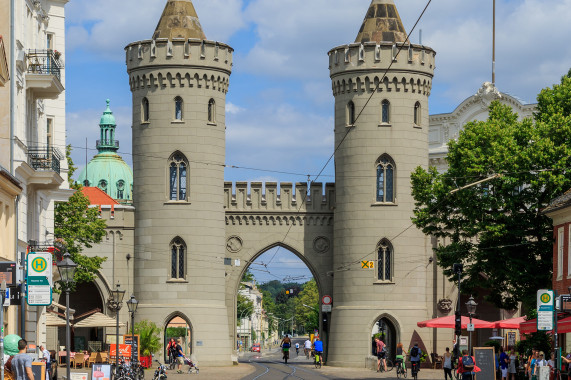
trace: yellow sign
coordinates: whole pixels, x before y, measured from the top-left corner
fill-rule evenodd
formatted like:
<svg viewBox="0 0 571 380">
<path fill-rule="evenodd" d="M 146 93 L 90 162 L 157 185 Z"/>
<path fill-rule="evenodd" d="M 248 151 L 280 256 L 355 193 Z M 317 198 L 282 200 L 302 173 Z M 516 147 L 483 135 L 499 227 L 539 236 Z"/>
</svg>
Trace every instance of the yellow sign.
<svg viewBox="0 0 571 380">
<path fill-rule="evenodd" d="M 549 293 L 546 293 L 542 294 L 540 298 L 541 300 L 541 302 L 545 303 L 549 303 L 551 299 L 550 295 Z"/>
<path fill-rule="evenodd" d="M 374 261 L 361 261 L 362 269 L 374 269 Z"/>
<path fill-rule="evenodd" d="M 47 268 L 47 261 L 42 257 L 36 257 L 32 262 L 32 267 L 33 267 L 35 271 L 40 273 L 45 271 Z"/>
</svg>

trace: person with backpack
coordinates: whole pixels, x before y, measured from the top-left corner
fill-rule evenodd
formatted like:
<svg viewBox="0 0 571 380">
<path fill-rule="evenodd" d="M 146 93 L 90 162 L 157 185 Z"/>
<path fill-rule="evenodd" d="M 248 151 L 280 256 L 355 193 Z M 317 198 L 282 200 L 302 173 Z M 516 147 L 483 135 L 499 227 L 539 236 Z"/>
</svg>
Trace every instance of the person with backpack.
<svg viewBox="0 0 571 380">
<path fill-rule="evenodd" d="M 481 371 L 476 365 L 474 357 L 468 354 L 467 350 L 462 350 L 462 356 L 459 361 L 458 366 L 457 372 L 462 376 L 462 380 L 473 380 L 474 373 Z"/>
<path fill-rule="evenodd" d="M 386 356 L 386 346 L 384 342 L 378 337 L 375 338 L 376 347 L 377 359 L 378 359 L 377 368 L 377 372 L 381 371 L 380 370 L 381 363 L 383 364 L 383 368 L 385 372 L 387 371 L 385 358 Z"/>
<path fill-rule="evenodd" d="M 499 352 L 500 350 L 499 361 L 500 368 L 501 370 L 502 380 L 507 380 L 508 376 L 509 357 L 504 351 L 503 347 L 500 347 Z"/>
<path fill-rule="evenodd" d="M 410 352 L 411 372 L 413 376 L 420 371 L 420 359 L 422 354 L 422 350 L 418 347 L 418 342 L 415 342 L 413 347 L 410 350 Z"/>
</svg>

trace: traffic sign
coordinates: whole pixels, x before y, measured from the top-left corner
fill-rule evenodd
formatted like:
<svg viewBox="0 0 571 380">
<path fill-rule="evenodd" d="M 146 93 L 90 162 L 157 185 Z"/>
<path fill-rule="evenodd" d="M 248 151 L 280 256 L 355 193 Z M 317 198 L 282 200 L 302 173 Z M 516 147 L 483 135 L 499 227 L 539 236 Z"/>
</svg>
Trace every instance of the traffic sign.
<svg viewBox="0 0 571 380">
<path fill-rule="evenodd" d="M 548 331 L 553 330 L 554 308 L 554 294 L 552 290 L 541 289 L 537 291 L 537 331 Z"/>
<path fill-rule="evenodd" d="M 323 304 L 322 307 L 322 312 L 330 312 L 332 311 L 332 307 L 331 305 L 327 305 Z"/>
<path fill-rule="evenodd" d="M 361 261 L 362 269 L 374 269 L 374 261 Z"/>
<path fill-rule="evenodd" d="M 472 323 L 468 323 L 467 326 L 467 330 L 468 332 L 475 331 L 474 328 L 474 324 Z"/>
<path fill-rule="evenodd" d="M 48 252 L 35 252 L 33 253 L 29 253 L 26 258 L 27 262 L 27 303 L 31 306 L 49 306 L 52 302 L 52 280 L 52 254 Z"/>
<path fill-rule="evenodd" d="M 322 298 L 322 304 L 325 305 L 331 305 L 332 303 L 332 297 L 328 295 L 324 295 Z"/>
</svg>

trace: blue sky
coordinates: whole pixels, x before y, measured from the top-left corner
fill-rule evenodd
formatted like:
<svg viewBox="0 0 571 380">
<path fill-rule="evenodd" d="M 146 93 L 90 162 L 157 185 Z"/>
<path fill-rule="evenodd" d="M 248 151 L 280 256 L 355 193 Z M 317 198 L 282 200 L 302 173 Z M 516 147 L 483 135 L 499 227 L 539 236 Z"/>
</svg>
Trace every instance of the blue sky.
<svg viewBox="0 0 571 380">
<path fill-rule="evenodd" d="M 227 165 L 269 170 L 226 169 L 225 178 L 230 181 L 307 181 L 306 174 L 318 174 L 333 151 L 333 98 L 329 79 L 327 53 L 331 48 L 354 41 L 371 0 L 193 0 L 207 39 L 228 43 L 235 49 L 234 64 L 227 101 Z M 66 6 L 66 81 L 68 142 L 74 146 L 73 159 L 82 168 L 85 160 L 85 137 L 88 145 L 88 158 L 94 156 L 100 115 L 105 108 L 105 99 L 109 98 L 118 123 L 118 134 L 124 159 L 131 164 L 131 95 L 129 91 L 123 48 L 130 42 L 150 38 L 167 0 L 72 0 Z M 497 88 L 532 103 L 540 89 L 552 85 L 571 67 L 571 49 L 567 48 L 571 27 L 571 0 L 497 0 Z M 430 101 L 430 114 L 450 112 L 466 98 L 475 93 L 484 81 L 491 81 L 492 0 L 434 0 L 418 26 L 423 32 L 423 43 L 437 50 L 437 64 Z M 404 25 L 408 32 L 426 4 L 426 0 L 395 0 Z M 319 181 L 334 182 L 332 161 Z M 411 36 L 412 43 L 420 42 L 417 29 Z M 300 173 L 300 176 L 280 174 L 278 171 Z"/>
</svg>

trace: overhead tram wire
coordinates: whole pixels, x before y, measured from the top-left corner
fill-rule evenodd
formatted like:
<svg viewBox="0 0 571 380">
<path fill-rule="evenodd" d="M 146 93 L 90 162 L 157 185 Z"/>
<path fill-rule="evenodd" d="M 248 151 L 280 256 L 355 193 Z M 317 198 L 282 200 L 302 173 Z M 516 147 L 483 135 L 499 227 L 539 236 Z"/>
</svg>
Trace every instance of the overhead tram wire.
<svg viewBox="0 0 571 380">
<path fill-rule="evenodd" d="M 389 65 L 384 71 L 383 75 L 369 97 L 350 127 L 347 130 L 345 134 L 316 177 L 309 183 L 308 190 L 320 177 L 350 133 L 355 127 L 355 125 L 361 115 L 370 102 L 375 93 L 376 93 L 386 77 L 387 73 L 391 68 L 395 60 L 391 60 Z M 429 0 L 420 15 L 417 19 L 413 27 L 407 35 L 406 39 L 400 46 L 394 58 L 398 57 L 407 42 L 409 42 L 411 34 L 413 33 L 432 1 L 433 0 Z M 306 193 L 296 213 L 300 211 L 307 198 L 307 193 Z M 281 243 L 283 244 L 293 225 L 291 223 Z M 268 264 L 272 262 L 279 250 L 279 247 Z"/>
</svg>

